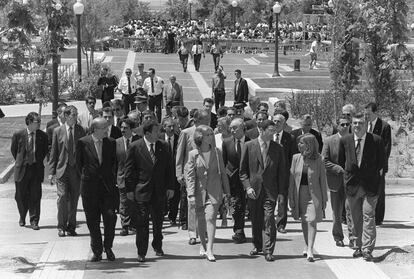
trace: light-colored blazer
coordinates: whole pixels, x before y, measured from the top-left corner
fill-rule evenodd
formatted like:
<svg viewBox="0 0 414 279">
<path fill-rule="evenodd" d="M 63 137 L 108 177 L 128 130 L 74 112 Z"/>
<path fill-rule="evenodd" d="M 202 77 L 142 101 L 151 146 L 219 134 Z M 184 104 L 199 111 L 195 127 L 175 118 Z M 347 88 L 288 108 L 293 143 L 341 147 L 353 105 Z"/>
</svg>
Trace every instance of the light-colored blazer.
<svg viewBox="0 0 414 279">
<path fill-rule="evenodd" d="M 189 152 L 194 149 L 196 148 L 196 146 L 194 142 L 193 137 L 196 127 L 192 126 L 181 131 L 178 141 L 177 145 L 176 162 L 176 176 L 178 181 L 181 181 L 182 178 L 185 177 L 184 169 L 189 157 Z"/>
<path fill-rule="evenodd" d="M 326 208 L 327 196 L 326 173 L 324 164 L 320 155 L 316 160 L 308 160 L 309 165 L 308 168 L 308 182 L 309 188 L 316 214 L 316 221 L 319 222 L 323 220 L 323 208 Z M 292 210 L 292 215 L 295 220 L 299 220 L 299 191 L 304 161 L 303 157 L 300 153 L 293 156 L 290 173 L 289 192 L 289 204 Z"/>
<path fill-rule="evenodd" d="M 339 149 L 339 143 L 340 137 L 338 133 L 327 138 L 323 146 L 322 155 L 324 162 L 326 170 L 327 181 L 329 190 L 333 191 L 337 191 L 344 187 L 344 178 L 343 176 L 344 172 L 343 168 L 339 165 L 338 161 Z"/>
<path fill-rule="evenodd" d="M 209 161 L 208 163 L 206 162 L 198 149 L 190 150 L 188 162 L 185 167 L 185 174 L 187 186 L 188 196 L 195 196 L 195 201 L 197 206 L 203 206 L 208 198 L 212 204 L 221 204 L 223 198 L 223 194 L 230 194 L 230 188 L 223 161 L 221 152 L 216 148 L 212 148 Z"/>
</svg>

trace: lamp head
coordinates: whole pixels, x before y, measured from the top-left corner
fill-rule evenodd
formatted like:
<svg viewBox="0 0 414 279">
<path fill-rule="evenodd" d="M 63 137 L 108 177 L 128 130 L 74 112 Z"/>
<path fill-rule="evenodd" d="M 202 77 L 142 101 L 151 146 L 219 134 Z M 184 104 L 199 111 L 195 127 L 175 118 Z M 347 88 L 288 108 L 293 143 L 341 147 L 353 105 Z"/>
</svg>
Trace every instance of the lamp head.
<svg viewBox="0 0 414 279">
<path fill-rule="evenodd" d="M 75 15 L 82 15 L 84 11 L 84 5 L 83 5 L 81 0 L 77 0 L 75 4 L 74 3 L 73 8 Z"/>
<path fill-rule="evenodd" d="M 233 0 L 231 4 L 234 8 L 238 6 L 238 2 L 235 0 Z"/>
<path fill-rule="evenodd" d="M 58 11 L 60 11 L 62 7 L 62 4 L 60 2 L 56 2 L 55 6 L 53 7 Z"/>
<path fill-rule="evenodd" d="M 189 5 L 193 4 L 194 1 L 192 0 L 188 0 L 188 4 L 191 4 Z"/>
<path fill-rule="evenodd" d="M 278 14 L 281 12 L 281 8 L 282 8 L 281 4 L 278 2 L 276 2 L 273 7 L 273 13 Z"/>
<path fill-rule="evenodd" d="M 334 2 L 331 0 L 328 1 L 328 6 L 329 8 L 333 8 L 334 6 Z"/>
</svg>

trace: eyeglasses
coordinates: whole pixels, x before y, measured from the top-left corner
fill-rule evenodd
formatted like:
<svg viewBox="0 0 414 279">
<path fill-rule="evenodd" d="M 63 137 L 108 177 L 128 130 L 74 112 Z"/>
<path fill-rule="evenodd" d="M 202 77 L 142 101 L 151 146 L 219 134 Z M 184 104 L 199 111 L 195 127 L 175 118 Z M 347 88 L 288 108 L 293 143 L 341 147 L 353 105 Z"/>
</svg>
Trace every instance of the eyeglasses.
<svg viewBox="0 0 414 279">
<path fill-rule="evenodd" d="M 88 102 L 89 105 L 95 105 L 95 102 Z"/>
<path fill-rule="evenodd" d="M 126 74 L 132 74 L 132 72 L 126 72 Z"/>
<path fill-rule="evenodd" d="M 350 126 L 350 123 L 341 123 L 340 126 L 345 127 Z"/>
</svg>

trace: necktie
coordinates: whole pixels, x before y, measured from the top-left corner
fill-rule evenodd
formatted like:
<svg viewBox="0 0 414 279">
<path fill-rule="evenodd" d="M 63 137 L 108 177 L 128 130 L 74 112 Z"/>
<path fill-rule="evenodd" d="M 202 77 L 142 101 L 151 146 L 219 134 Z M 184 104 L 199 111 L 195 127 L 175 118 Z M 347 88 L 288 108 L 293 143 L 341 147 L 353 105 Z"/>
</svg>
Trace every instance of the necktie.
<svg viewBox="0 0 414 279">
<path fill-rule="evenodd" d="M 126 139 L 126 147 L 128 150 L 130 143 L 130 139 Z"/>
<path fill-rule="evenodd" d="M 357 144 L 355 150 L 358 163 L 358 167 L 360 165 L 360 161 L 361 145 L 361 140 L 363 139 L 358 138 L 357 140 Z"/>
<path fill-rule="evenodd" d="M 154 164 L 156 159 L 154 149 L 154 145 L 152 142 L 150 145 L 150 152 L 151 158 L 153 162 Z"/>
<path fill-rule="evenodd" d="M 29 134 L 28 151 L 28 163 L 29 165 L 34 163 L 35 162 L 34 145 L 34 132 L 32 132 Z"/>
<path fill-rule="evenodd" d="M 152 77 L 151 80 L 151 90 L 153 95 L 155 93 L 154 86 L 154 81 Z"/>
<path fill-rule="evenodd" d="M 267 153 L 267 146 L 266 142 L 263 142 L 262 147 L 262 153 L 263 163 L 265 164 Z"/>
<path fill-rule="evenodd" d="M 277 133 L 276 136 L 276 142 L 279 143 L 280 143 L 279 140 L 279 133 Z"/>
<path fill-rule="evenodd" d="M 168 142 L 170 150 L 171 154 L 173 150 L 172 142 L 171 141 L 171 137 L 168 137 Z"/>
<path fill-rule="evenodd" d="M 198 45 L 196 45 L 196 50 L 195 55 L 199 54 L 198 53 Z"/>
<path fill-rule="evenodd" d="M 236 152 L 237 152 L 239 160 L 241 157 L 241 142 L 239 138 L 237 141 L 236 149 L 237 148 Z"/>
<path fill-rule="evenodd" d="M 130 81 L 130 77 L 126 78 L 128 79 L 128 94 L 131 94 L 132 92 Z"/>
<path fill-rule="evenodd" d="M 98 140 L 96 143 L 97 145 L 98 153 L 97 151 L 99 163 L 102 164 L 102 140 Z"/>
<path fill-rule="evenodd" d="M 68 162 L 70 166 L 74 166 L 75 165 L 74 152 L 74 142 L 72 130 L 74 128 L 70 126 L 69 129 L 68 147 Z"/>
</svg>

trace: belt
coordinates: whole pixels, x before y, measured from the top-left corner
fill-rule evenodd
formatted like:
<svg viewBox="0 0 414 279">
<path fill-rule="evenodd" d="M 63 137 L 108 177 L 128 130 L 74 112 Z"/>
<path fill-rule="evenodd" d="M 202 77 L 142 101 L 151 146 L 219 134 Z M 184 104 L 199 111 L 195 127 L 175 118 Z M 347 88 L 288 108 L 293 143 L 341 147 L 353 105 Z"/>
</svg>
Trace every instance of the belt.
<svg viewBox="0 0 414 279">
<path fill-rule="evenodd" d="M 148 97 L 156 97 L 161 95 L 161 93 L 154 95 L 149 95 L 148 93 Z"/>
</svg>

